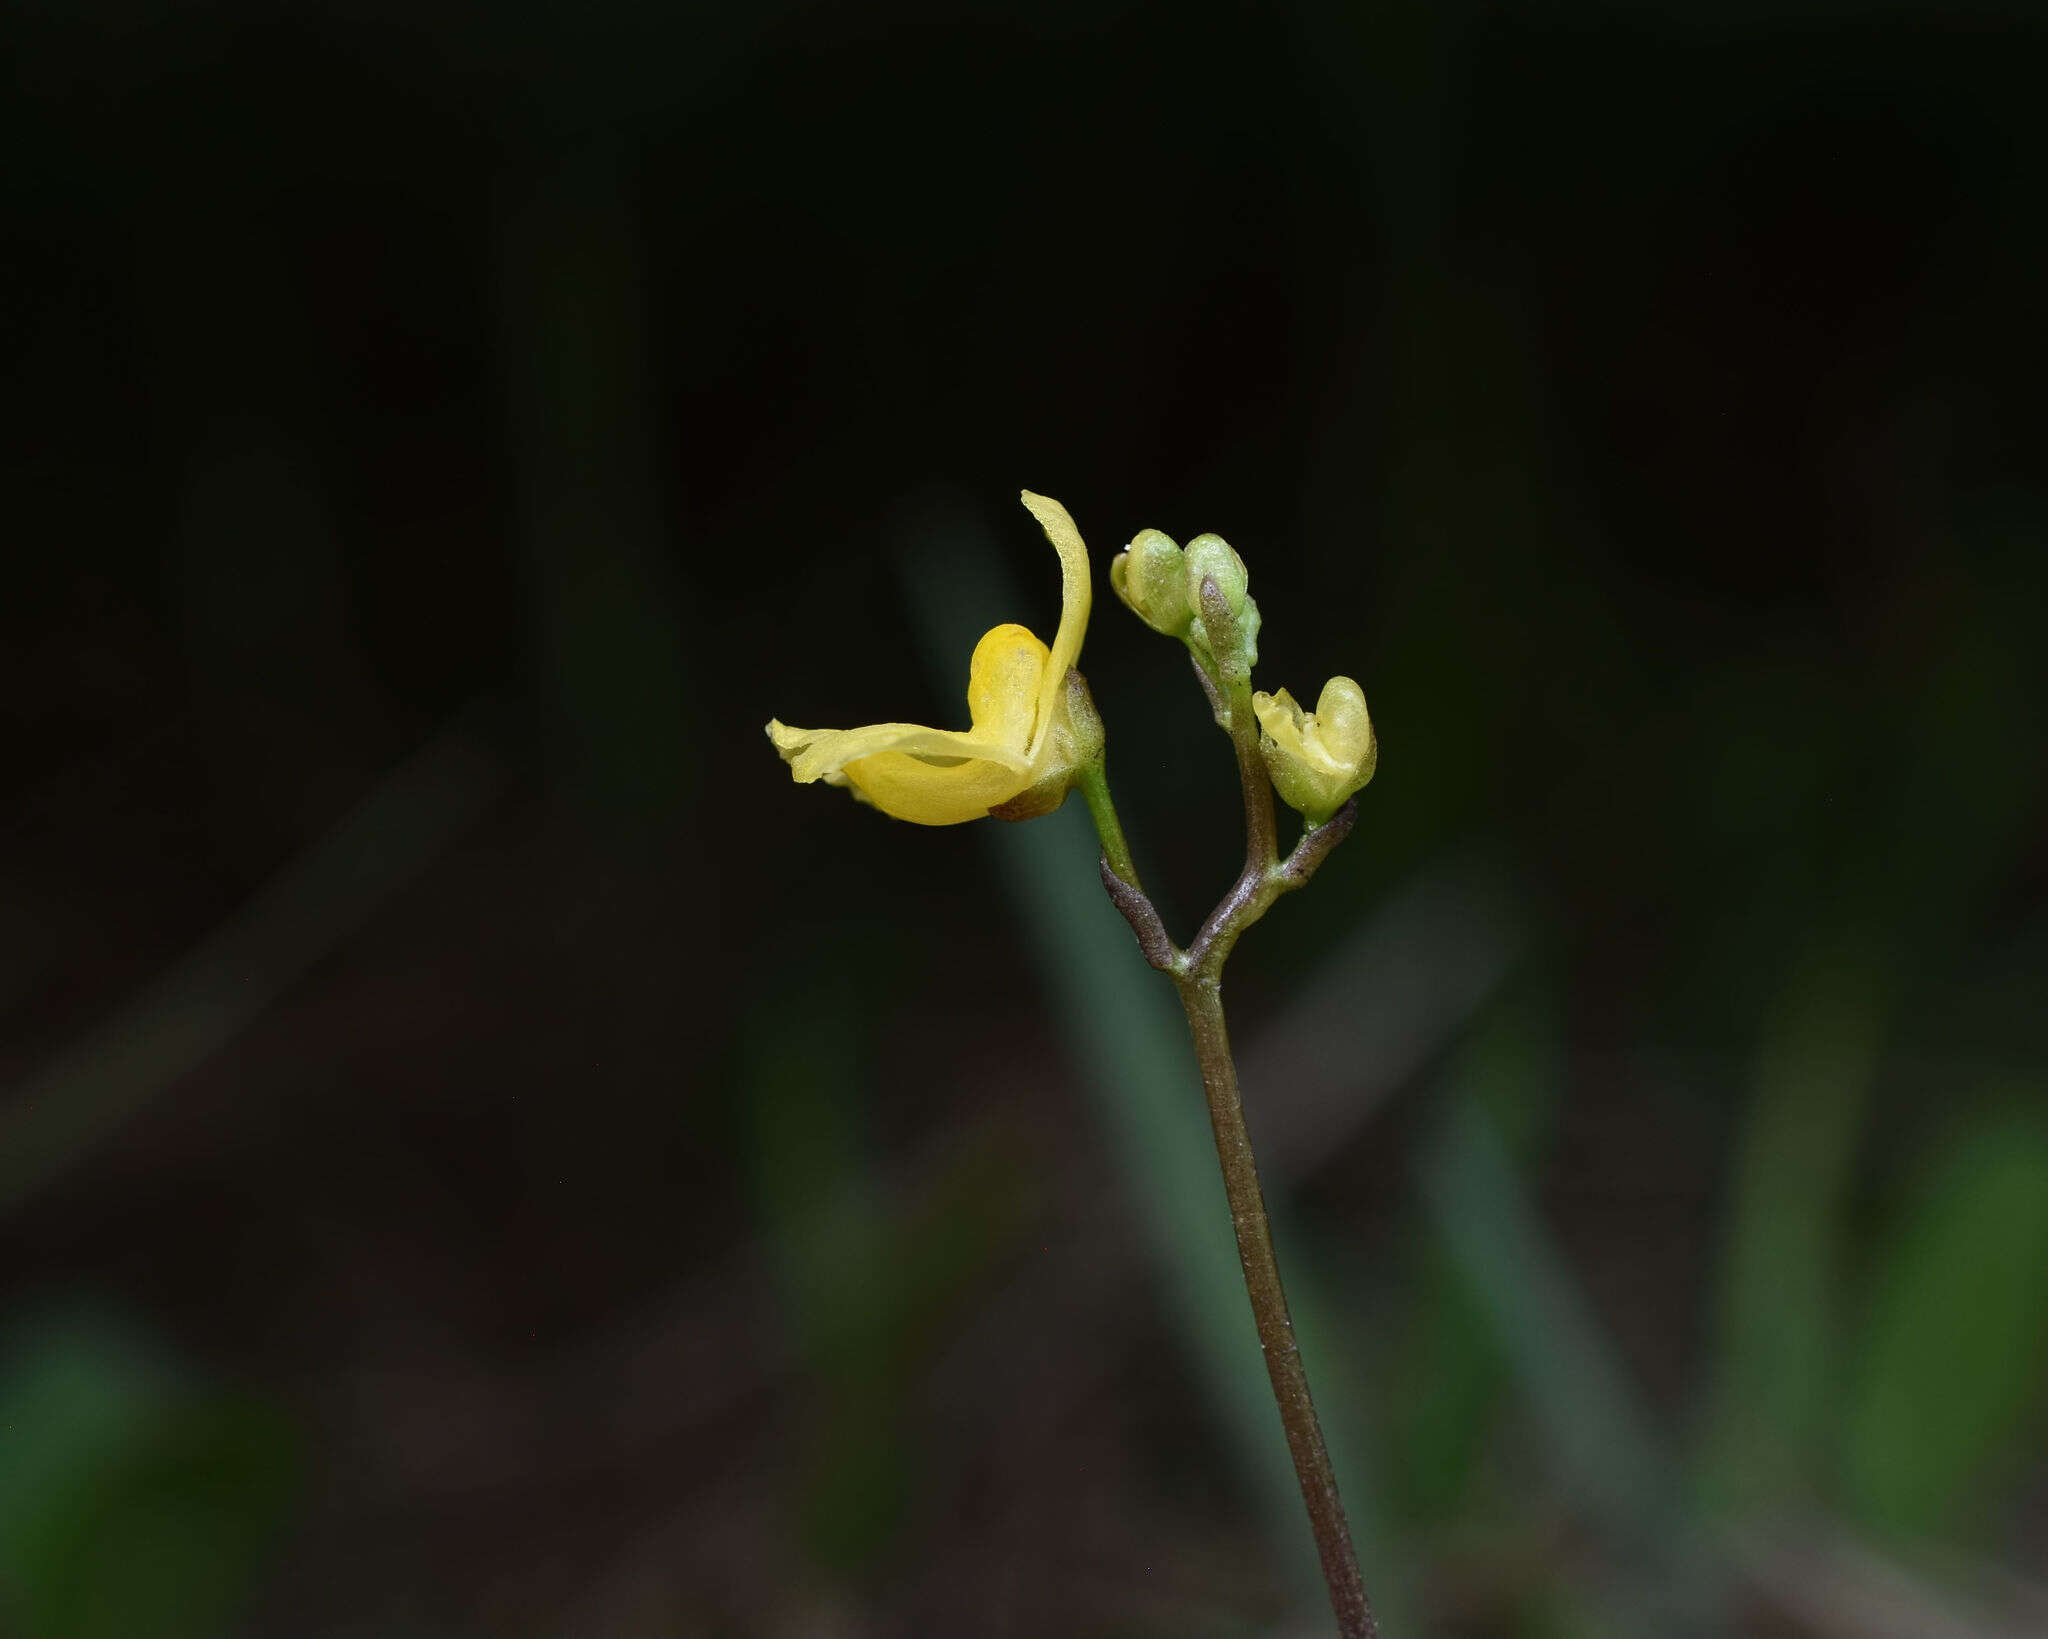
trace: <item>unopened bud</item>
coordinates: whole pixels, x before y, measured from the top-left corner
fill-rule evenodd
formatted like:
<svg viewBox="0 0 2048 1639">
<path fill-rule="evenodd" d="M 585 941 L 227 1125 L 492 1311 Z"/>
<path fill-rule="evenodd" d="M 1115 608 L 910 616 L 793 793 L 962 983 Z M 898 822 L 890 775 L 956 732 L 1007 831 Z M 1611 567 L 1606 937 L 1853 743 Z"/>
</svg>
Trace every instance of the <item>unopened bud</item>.
<svg viewBox="0 0 2048 1639">
<path fill-rule="evenodd" d="M 1257 637 L 1262 619 L 1256 603 L 1248 594 L 1248 572 L 1240 556 L 1219 536 L 1205 533 L 1190 542 L 1185 552 L 1187 581 L 1191 598 L 1198 612 L 1188 632 L 1190 647 L 1213 675 L 1225 681 L 1246 679 L 1257 659 Z M 1221 600 L 1221 609 L 1213 614 L 1198 613 L 1204 609 L 1202 586 L 1212 581 Z"/>
<path fill-rule="evenodd" d="M 1234 612 L 1240 610 L 1245 599 L 1248 585 L 1248 572 L 1242 559 L 1221 537 L 1214 534 L 1203 534 L 1191 541 L 1185 550 L 1186 570 L 1191 599 L 1198 599 L 1200 582 L 1206 578 L 1213 578 Z"/>
<path fill-rule="evenodd" d="M 1194 609 L 1183 552 L 1172 539 L 1154 528 L 1141 531 L 1110 565 L 1110 583 L 1117 596 L 1151 628 L 1171 637 L 1185 637 Z"/>
</svg>

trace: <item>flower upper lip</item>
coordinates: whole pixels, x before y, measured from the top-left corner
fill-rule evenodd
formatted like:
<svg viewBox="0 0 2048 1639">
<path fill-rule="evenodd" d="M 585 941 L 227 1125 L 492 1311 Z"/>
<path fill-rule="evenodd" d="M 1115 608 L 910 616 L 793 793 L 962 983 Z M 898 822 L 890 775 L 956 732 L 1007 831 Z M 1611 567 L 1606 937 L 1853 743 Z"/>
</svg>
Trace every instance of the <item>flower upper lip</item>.
<svg viewBox="0 0 2048 1639">
<path fill-rule="evenodd" d="M 1092 586 L 1085 544 L 1065 507 L 1053 499 L 1026 490 L 1019 493 L 1023 504 L 1035 517 L 1060 556 L 1062 569 L 1062 613 L 1041 683 L 1030 755 L 1035 762 L 1045 748 L 1066 674 L 1078 660 L 1092 606 Z"/>
</svg>

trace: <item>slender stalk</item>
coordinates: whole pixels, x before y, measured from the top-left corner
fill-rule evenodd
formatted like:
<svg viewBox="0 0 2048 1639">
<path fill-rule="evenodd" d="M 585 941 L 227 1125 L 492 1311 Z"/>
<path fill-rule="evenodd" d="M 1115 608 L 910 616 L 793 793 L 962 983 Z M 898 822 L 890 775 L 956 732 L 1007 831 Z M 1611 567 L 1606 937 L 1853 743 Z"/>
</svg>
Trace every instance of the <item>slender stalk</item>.
<svg viewBox="0 0 2048 1639">
<path fill-rule="evenodd" d="M 1104 859 L 1120 879 L 1135 889 L 1140 886 L 1138 875 L 1109 792 L 1104 764 L 1098 759 L 1081 770 L 1077 781 L 1097 831 Z"/>
<path fill-rule="evenodd" d="M 1274 1251 L 1221 1002 L 1220 969 L 1237 939 L 1280 895 L 1304 884 L 1356 820 L 1353 803 L 1307 834 L 1284 863 L 1279 863 L 1272 792 L 1259 751 L 1248 685 L 1239 681 L 1223 692 L 1245 799 L 1247 823 L 1246 861 L 1238 880 L 1186 952 L 1174 944 L 1138 881 L 1099 762 L 1079 780 L 1102 842 L 1104 887 L 1131 926 L 1149 963 L 1174 978 L 1193 1036 L 1246 1285 L 1281 1421 L 1312 1528 L 1340 1639 L 1375 1639 L 1378 1634 L 1296 1340 Z"/>
<path fill-rule="evenodd" d="M 1197 1052 L 1246 1284 L 1272 1388 L 1315 1539 L 1328 1592 L 1342 1639 L 1375 1639 L 1378 1630 L 1367 1600 L 1348 1524 L 1298 1348 L 1273 1247 L 1262 1191 L 1246 1124 L 1218 986 L 1213 980 L 1190 976 L 1177 981 Z"/>
<path fill-rule="evenodd" d="M 1238 765 L 1246 817 L 1246 875 L 1269 868 L 1277 859 L 1277 830 L 1273 788 L 1260 748 L 1259 733 L 1249 681 L 1239 680 L 1229 684 L 1224 695 L 1229 709 L 1228 730 Z"/>
</svg>

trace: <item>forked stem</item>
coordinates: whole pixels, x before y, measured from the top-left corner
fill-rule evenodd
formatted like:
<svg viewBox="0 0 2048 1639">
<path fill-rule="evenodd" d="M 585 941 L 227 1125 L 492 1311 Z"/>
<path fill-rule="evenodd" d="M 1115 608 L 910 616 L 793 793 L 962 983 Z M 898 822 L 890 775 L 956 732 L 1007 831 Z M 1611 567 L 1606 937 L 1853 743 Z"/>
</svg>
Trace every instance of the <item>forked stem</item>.
<svg viewBox="0 0 2048 1639">
<path fill-rule="evenodd" d="M 1248 682 L 1209 688 L 1237 754 L 1246 809 L 1246 861 L 1238 879 L 1186 951 L 1174 944 L 1140 885 L 1099 762 L 1079 780 L 1102 842 L 1102 878 L 1112 900 L 1131 926 L 1150 965 L 1172 977 L 1186 1013 L 1200 1068 L 1243 1272 L 1272 1388 L 1315 1540 L 1340 1639 L 1377 1639 L 1378 1629 L 1367 1599 L 1351 1535 L 1299 1352 L 1274 1251 L 1221 1000 L 1221 969 L 1237 939 L 1282 894 L 1302 886 L 1354 824 L 1355 803 L 1348 803 L 1324 825 L 1310 829 L 1284 863 L 1278 859 L 1274 801 L 1259 745 Z"/>
</svg>

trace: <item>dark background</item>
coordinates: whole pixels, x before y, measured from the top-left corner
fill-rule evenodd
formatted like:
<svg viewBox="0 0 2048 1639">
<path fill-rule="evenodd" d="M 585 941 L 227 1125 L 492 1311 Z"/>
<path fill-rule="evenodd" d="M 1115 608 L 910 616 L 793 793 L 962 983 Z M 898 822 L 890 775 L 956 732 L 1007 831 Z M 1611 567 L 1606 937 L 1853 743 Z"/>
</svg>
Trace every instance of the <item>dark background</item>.
<svg viewBox="0 0 2048 1639">
<path fill-rule="evenodd" d="M 1070 506 L 1102 568 L 1139 527 L 1225 534 L 1252 566 L 1267 688 L 1360 678 L 1384 745 L 1354 839 L 1239 948 L 1230 998 L 1306 1347 L 1389 1635 L 2014 1635 L 2048 1631 L 2048 1088 L 2043 546 L 2048 544 L 2048 32 L 2029 5 L 1143 7 L 177 6 L 17 4 L 0 23 L 0 702 L 0 1632 L 30 1639 L 1309 1634 L 1324 1632 L 1171 999 L 1100 900 L 1083 816 L 924 831 L 788 781 L 761 723 L 961 722 L 966 652 L 992 622 L 1055 623 L 1055 562 L 1013 495 L 1024 484 Z M 1099 584 L 1086 655 L 1136 853 L 1183 937 L 1229 878 L 1239 843 L 1230 763 L 1180 659 Z"/>
</svg>

